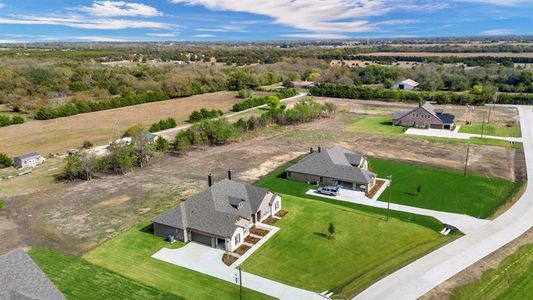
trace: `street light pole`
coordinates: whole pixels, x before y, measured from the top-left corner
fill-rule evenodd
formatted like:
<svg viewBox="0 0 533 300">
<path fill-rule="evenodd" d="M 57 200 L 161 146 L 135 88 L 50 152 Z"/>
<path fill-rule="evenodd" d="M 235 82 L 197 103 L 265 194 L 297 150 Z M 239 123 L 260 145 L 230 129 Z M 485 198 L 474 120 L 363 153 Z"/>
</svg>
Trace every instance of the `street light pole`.
<svg viewBox="0 0 533 300">
<path fill-rule="evenodd" d="M 465 162 L 464 171 L 464 176 L 466 176 L 467 172 L 468 161 L 469 155 L 469 151 L 470 143 L 467 144 L 467 149 Z"/>
<path fill-rule="evenodd" d="M 485 122 L 485 112 L 483 112 L 483 120 L 481 132 L 481 139 L 483 139 L 484 132 Z"/>
<path fill-rule="evenodd" d="M 390 175 L 387 177 L 389 181 L 388 183 L 389 187 L 388 203 L 387 206 L 386 220 L 388 223 L 389 218 L 389 214 L 391 198 L 392 182 L 392 175 Z"/>
<path fill-rule="evenodd" d="M 242 279 L 242 265 L 239 265 L 238 267 L 239 273 L 239 277 L 240 293 L 240 300 L 244 299 L 243 298 Z"/>
</svg>

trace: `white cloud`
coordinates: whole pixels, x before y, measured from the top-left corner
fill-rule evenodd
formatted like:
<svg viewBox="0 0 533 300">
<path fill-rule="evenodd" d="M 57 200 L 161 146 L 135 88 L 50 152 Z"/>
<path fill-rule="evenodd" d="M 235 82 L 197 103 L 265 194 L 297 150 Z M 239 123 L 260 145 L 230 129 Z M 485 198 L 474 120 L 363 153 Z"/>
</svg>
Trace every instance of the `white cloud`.
<svg viewBox="0 0 533 300">
<path fill-rule="evenodd" d="M 410 24 L 419 23 L 420 21 L 421 20 L 407 19 L 394 19 L 390 20 L 387 20 L 374 23 L 376 25 L 406 25 Z"/>
<path fill-rule="evenodd" d="M 24 41 L 16 40 L 10 40 L 0 39 L 0 44 L 9 44 L 24 43 Z"/>
<path fill-rule="evenodd" d="M 8 18 L 0 17 L 0 24 L 31 25 L 58 25 L 76 28 L 89 29 L 114 30 L 133 28 L 171 29 L 172 25 L 164 23 L 135 20 L 101 18 L 91 19 L 80 16 L 58 17 L 24 16 L 13 16 Z"/>
<path fill-rule="evenodd" d="M 127 42 L 132 40 L 130 40 L 118 38 L 109 37 L 101 36 L 78 36 L 80 37 L 75 37 L 71 39 L 86 41 L 97 42 Z"/>
<path fill-rule="evenodd" d="M 509 35 L 513 33 L 514 32 L 510 29 L 490 29 L 492 30 L 487 30 L 480 33 L 483 35 L 493 36 L 500 35 Z"/>
<path fill-rule="evenodd" d="M 4 3 L 0 3 L 0 9 L 5 7 L 6 5 Z"/>
<path fill-rule="evenodd" d="M 154 17 L 162 14 L 156 8 L 140 3 L 131 3 L 123 1 L 94 1 L 91 7 L 83 6 L 78 10 L 97 16 L 102 17 L 115 17 L 119 16 L 136 17 Z"/>
<path fill-rule="evenodd" d="M 304 33 L 300 34 L 289 34 L 281 35 L 285 37 L 290 37 L 308 39 L 344 39 L 348 38 L 348 36 L 339 34 L 329 34 L 325 33 L 325 34 L 320 33 L 312 34 L 314 33 L 307 34 Z"/>
<path fill-rule="evenodd" d="M 428 11 L 448 7 L 448 5 L 432 1 L 424 1 L 416 3 L 412 0 L 292 0 L 250 0 L 246 1 L 224 0 L 171 0 L 172 3 L 194 5 L 200 5 L 213 10 L 224 10 L 250 13 L 268 16 L 274 19 L 275 23 L 313 32 L 323 33 L 360 32 L 376 31 L 378 27 L 367 20 L 374 16 L 381 16 L 396 10 L 407 10 Z"/>
<path fill-rule="evenodd" d="M 525 4 L 530 2 L 530 0 L 455 0 L 458 2 L 465 2 L 476 3 L 492 5 L 503 6 L 513 6 L 521 4 Z"/>
<path fill-rule="evenodd" d="M 214 35 L 210 34 L 196 34 L 198 35 L 193 35 L 193 37 L 200 38 L 208 38 L 215 37 Z"/>
<path fill-rule="evenodd" d="M 147 36 L 160 37 L 175 37 L 179 35 L 176 33 L 147 33 Z"/>
</svg>

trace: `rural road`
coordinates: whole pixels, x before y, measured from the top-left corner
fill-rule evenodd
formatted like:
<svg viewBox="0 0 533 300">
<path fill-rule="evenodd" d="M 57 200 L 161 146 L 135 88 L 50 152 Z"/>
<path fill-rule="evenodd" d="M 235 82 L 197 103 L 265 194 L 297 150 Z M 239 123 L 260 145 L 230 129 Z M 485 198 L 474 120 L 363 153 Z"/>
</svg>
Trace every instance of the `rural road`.
<svg viewBox="0 0 533 300">
<path fill-rule="evenodd" d="M 166 139 L 170 141 L 173 141 L 177 133 L 183 130 L 190 128 L 193 124 L 185 124 L 183 125 L 169 129 L 158 132 L 154 132 L 154 134 L 161 136 Z M 249 109 L 224 115 L 219 118 L 229 118 L 237 116 L 259 108 L 265 107 L 268 105 L 260 105 L 262 106 L 257 106 Z M 297 95 L 292 97 L 286 98 L 281 100 L 281 102 L 287 102 L 298 99 L 302 97 L 307 96 L 307 93 L 301 93 Z"/>
<path fill-rule="evenodd" d="M 491 222 L 421 258 L 377 282 L 358 295 L 353 299 L 410 299 L 417 299 L 451 277 L 523 234 L 533 226 L 533 181 L 528 179 L 525 193 L 509 210 Z M 533 106 L 515 106 L 519 112 L 528 177 L 533 176 Z"/>
</svg>

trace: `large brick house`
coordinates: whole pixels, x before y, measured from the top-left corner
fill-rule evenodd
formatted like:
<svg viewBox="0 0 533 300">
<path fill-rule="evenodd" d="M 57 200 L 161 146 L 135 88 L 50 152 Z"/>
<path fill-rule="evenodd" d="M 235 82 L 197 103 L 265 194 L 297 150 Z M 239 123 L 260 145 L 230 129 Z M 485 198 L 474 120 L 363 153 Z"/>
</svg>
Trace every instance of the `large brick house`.
<svg viewBox="0 0 533 300">
<path fill-rule="evenodd" d="M 228 170 L 228 178 L 218 182 L 214 183 L 211 174 L 208 178 L 208 188 L 195 196 L 153 219 L 153 234 L 164 237 L 170 237 L 184 242 L 193 241 L 229 251 L 233 251 L 243 244 L 245 239 L 249 234 L 249 229 L 256 224 L 275 214 L 281 210 L 281 197 L 266 189 L 242 183 L 232 180 L 232 172 Z"/>
<path fill-rule="evenodd" d="M 394 113 L 392 123 L 396 126 L 401 126 L 422 128 L 445 129 L 452 130 L 455 126 L 455 115 L 444 113 L 442 109 L 437 109 L 427 101 L 423 104 L 419 104 L 419 106 L 409 111 Z"/>
<path fill-rule="evenodd" d="M 317 152 L 313 152 L 286 170 L 286 175 L 288 179 L 320 184 L 321 185 L 340 185 L 348 189 L 369 191 L 375 185 L 376 174 L 368 170 L 368 159 L 363 155 L 349 150 L 339 146 L 335 146 L 326 150 L 322 150 L 320 146 Z"/>
</svg>

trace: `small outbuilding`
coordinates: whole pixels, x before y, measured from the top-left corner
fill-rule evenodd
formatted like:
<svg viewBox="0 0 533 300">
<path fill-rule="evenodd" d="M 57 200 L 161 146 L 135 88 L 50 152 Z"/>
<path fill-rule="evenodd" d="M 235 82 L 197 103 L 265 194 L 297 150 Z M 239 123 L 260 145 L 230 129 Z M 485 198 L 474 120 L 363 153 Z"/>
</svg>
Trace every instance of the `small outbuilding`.
<svg viewBox="0 0 533 300">
<path fill-rule="evenodd" d="M 404 79 L 406 80 L 397 81 L 391 88 L 391 89 L 408 90 L 412 90 L 416 89 L 419 85 L 419 83 L 411 79 Z"/>
<path fill-rule="evenodd" d="M 20 156 L 14 157 L 13 162 L 14 168 L 19 168 L 34 167 L 42 164 L 47 160 L 37 152 L 30 152 L 32 153 L 25 154 Z"/>
</svg>

